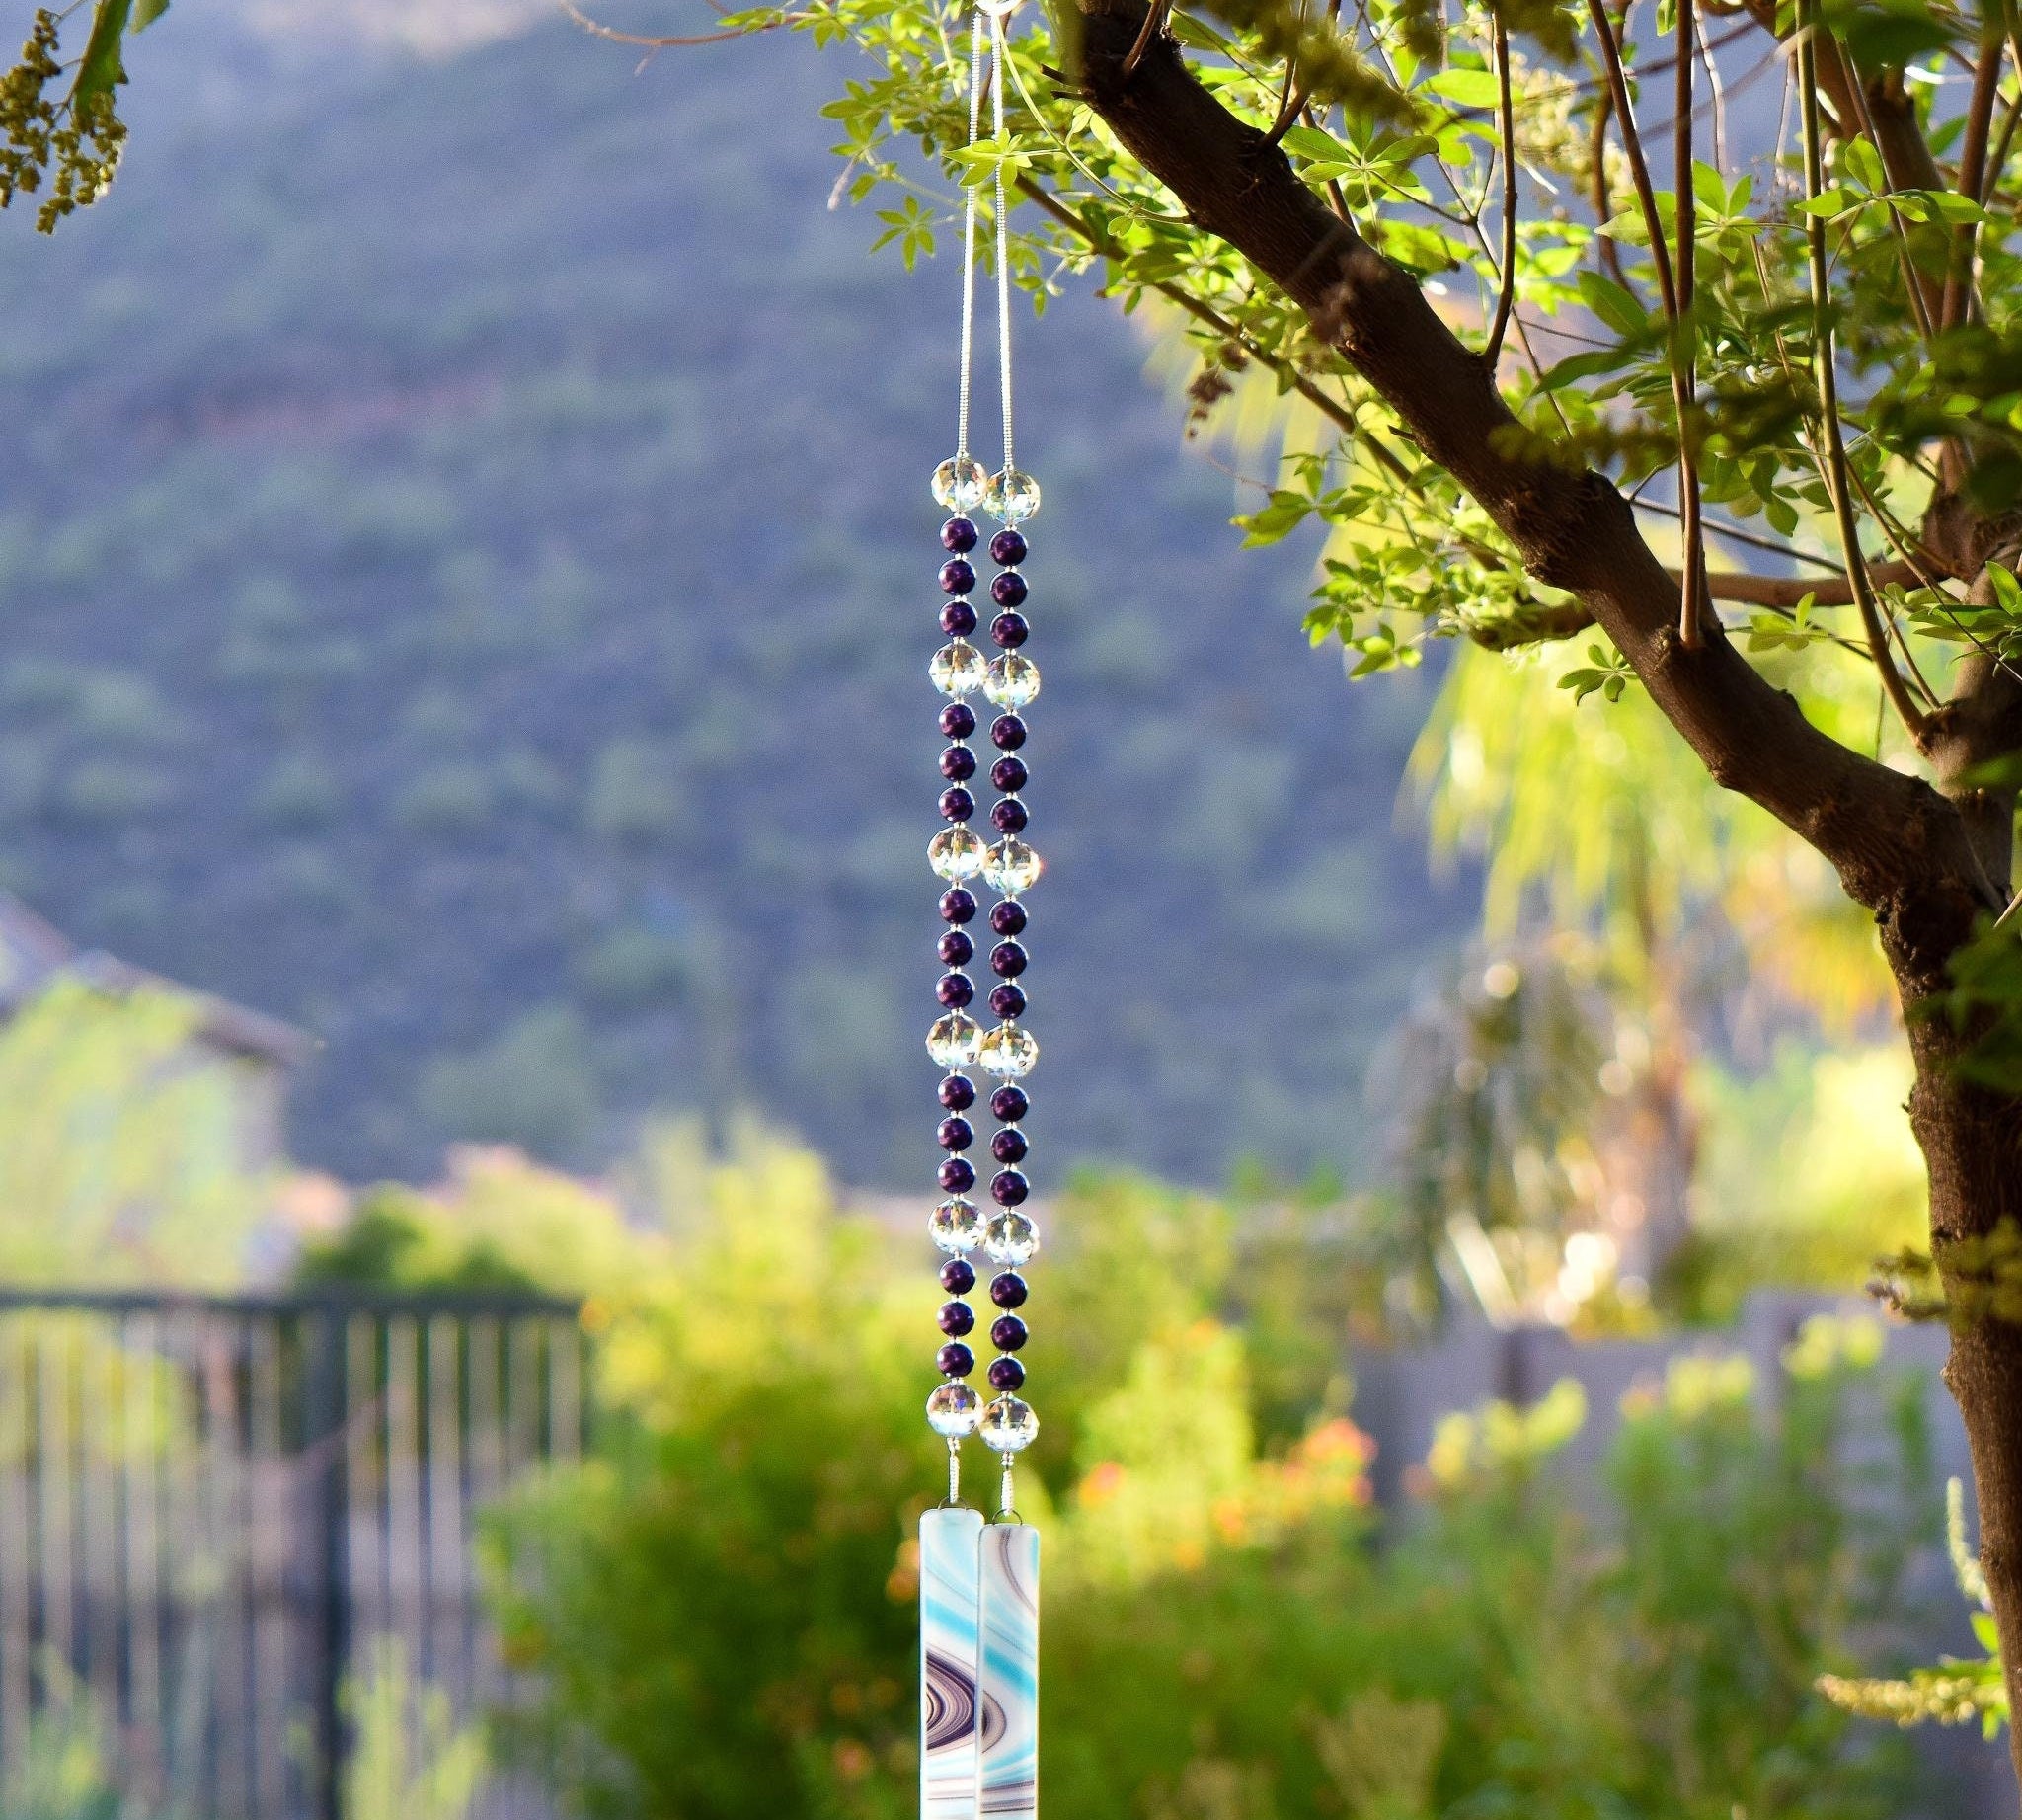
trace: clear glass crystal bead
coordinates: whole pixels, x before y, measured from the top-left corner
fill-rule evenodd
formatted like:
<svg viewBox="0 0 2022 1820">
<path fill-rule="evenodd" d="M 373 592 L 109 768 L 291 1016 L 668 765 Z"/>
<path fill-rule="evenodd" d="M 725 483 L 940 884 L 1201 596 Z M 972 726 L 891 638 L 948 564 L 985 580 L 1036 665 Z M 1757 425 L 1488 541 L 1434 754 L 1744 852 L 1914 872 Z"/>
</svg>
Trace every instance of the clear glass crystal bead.
<svg viewBox="0 0 2022 1820">
<path fill-rule="evenodd" d="M 945 1069 L 971 1066 L 977 1058 L 982 1038 L 981 1028 L 964 1013 L 950 1012 L 934 1022 L 927 1035 L 926 1046 L 933 1061 Z"/>
<path fill-rule="evenodd" d="M 988 850 L 978 836 L 964 826 L 954 826 L 943 830 L 930 840 L 928 851 L 930 865 L 937 876 L 952 883 L 972 877 L 984 866 Z"/>
<path fill-rule="evenodd" d="M 983 1409 L 978 1394 L 965 1384 L 951 1382 L 941 1385 L 927 1398 L 926 1413 L 928 1424 L 937 1434 L 950 1439 L 958 1439 L 974 1433 Z"/>
<path fill-rule="evenodd" d="M 956 456 L 942 462 L 935 471 L 931 483 L 933 496 L 940 505 L 952 513 L 964 515 L 972 514 L 983 503 L 991 483 L 988 473 L 977 460 L 968 456 Z"/>
<path fill-rule="evenodd" d="M 1039 1045 L 1031 1033 L 1018 1023 L 1007 1021 L 982 1036 L 976 1054 L 985 1072 L 1007 1079 L 1019 1079 L 1030 1073 L 1039 1059 Z"/>
<path fill-rule="evenodd" d="M 1041 505 L 1041 489 L 1035 478 L 1027 472 L 1012 467 L 989 477 L 981 505 L 989 515 L 1007 524 L 1017 523 L 1036 516 Z"/>
<path fill-rule="evenodd" d="M 955 699 L 960 699 L 987 686 L 991 673 L 979 650 L 959 637 L 940 648 L 930 662 L 930 677 L 936 690 Z"/>
<path fill-rule="evenodd" d="M 1013 836 L 1007 836 L 990 846 L 980 859 L 980 871 L 987 884 L 1006 897 L 1018 896 L 1031 887 L 1041 877 L 1044 867 L 1041 857 L 1031 845 Z"/>
<path fill-rule="evenodd" d="M 977 1431 L 986 1446 L 1004 1455 L 1022 1452 L 1031 1445 L 1039 1433 L 1040 1423 L 1036 1413 L 1028 1403 L 1016 1396 L 1004 1395 L 994 1399 L 983 1409 Z"/>
<path fill-rule="evenodd" d="M 1028 1262 L 1040 1249 L 1040 1232 L 1036 1223 L 1021 1211 L 1014 1209 L 1001 1209 L 992 1213 L 982 1232 L 982 1245 L 988 1256 L 998 1263 L 1017 1266 Z"/>
<path fill-rule="evenodd" d="M 938 1203 L 930 1217 L 929 1233 L 936 1246 L 950 1255 L 960 1255 L 974 1248 L 982 1239 L 983 1224 L 978 1209 L 971 1202 L 959 1196 Z"/>
<path fill-rule="evenodd" d="M 989 663 L 982 687 L 989 700 L 1001 708 L 1011 711 L 1021 710 L 1041 692 L 1041 675 L 1038 665 L 1015 651 L 1000 656 Z"/>
</svg>

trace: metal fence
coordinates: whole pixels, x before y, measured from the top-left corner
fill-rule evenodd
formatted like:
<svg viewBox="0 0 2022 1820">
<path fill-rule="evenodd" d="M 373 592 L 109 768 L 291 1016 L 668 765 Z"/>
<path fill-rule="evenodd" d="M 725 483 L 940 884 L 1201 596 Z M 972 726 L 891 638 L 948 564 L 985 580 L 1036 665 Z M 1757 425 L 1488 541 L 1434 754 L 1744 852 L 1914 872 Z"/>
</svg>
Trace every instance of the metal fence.
<svg viewBox="0 0 2022 1820">
<path fill-rule="evenodd" d="M 483 1617 L 470 1546 L 477 1515 L 518 1478 L 581 1451 L 586 1412 L 583 1345 L 574 1305 L 532 1298 L 401 1298 L 342 1295 L 198 1297 L 0 1291 L 0 1787 L 17 1781 L 68 1738 L 89 1735 L 134 1810 L 203 1820 L 344 1820 L 360 1716 L 355 1697 L 376 1670 L 399 1681 L 392 1695 L 413 1735 L 378 1750 L 408 1776 L 435 1735 L 511 1701 L 515 1689 Z M 479 1806 L 489 1816 L 545 1811 L 533 1791 L 495 1781 Z"/>
</svg>

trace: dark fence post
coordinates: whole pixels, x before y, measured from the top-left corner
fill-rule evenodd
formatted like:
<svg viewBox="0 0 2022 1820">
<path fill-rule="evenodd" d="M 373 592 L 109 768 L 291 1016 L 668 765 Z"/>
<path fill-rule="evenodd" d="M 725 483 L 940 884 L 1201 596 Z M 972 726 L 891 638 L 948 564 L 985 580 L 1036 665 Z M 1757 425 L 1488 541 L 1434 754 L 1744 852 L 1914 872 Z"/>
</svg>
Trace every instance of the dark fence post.
<svg viewBox="0 0 2022 1820">
<path fill-rule="evenodd" d="M 347 1320 L 343 1309 L 332 1306 L 306 1315 L 308 1451 L 312 1471 L 318 1597 L 318 1613 L 313 1723 L 316 1741 L 317 1812 L 321 1820 L 342 1820 L 346 1730 L 343 1708 L 344 1681 L 350 1650 L 349 1622 L 345 1345 Z"/>
</svg>

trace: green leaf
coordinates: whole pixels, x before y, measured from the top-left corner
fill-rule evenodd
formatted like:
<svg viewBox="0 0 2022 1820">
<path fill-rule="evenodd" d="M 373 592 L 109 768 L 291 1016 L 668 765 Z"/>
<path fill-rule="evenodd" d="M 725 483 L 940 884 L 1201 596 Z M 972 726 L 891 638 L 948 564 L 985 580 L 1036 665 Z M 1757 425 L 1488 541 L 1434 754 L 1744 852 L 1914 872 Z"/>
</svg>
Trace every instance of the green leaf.
<svg viewBox="0 0 2022 1820">
<path fill-rule="evenodd" d="M 1594 315 L 1611 328 L 1624 335 L 1638 335 L 1646 332 L 1649 325 L 1648 313 L 1638 299 L 1624 286 L 1596 271 L 1585 270 L 1580 273 L 1577 281 L 1582 298 Z"/>
<path fill-rule="evenodd" d="M 98 0 L 91 32 L 69 96 L 72 111 L 100 96 L 110 94 L 115 86 L 126 80 L 119 51 L 134 0 Z"/>
<path fill-rule="evenodd" d="M 127 29 L 130 34 L 139 34 L 169 10 L 170 0 L 134 0 L 131 18 Z"/>
<path fill-rule="evenodd" d="M 1497 78 L 1491 71 L 1458 68 L 1439 71 L 1424 85 L 1426 90 L 1465 109 L 1492 110 L 1499 106 L 1500 86 Z"/>
<path fill-rule="evenodd" d="M 1539 381 L 1536 389 L 1540 392 L 1552 392 L 1576 381 L 1614 371 L 1629 363 L 1633 356 L 1632 352 L 1624 347 L 1581 352 L 1555 364 Z"/>
<path fill-rule="evenodd" d="M 1867 139 L 1856 136 L 1841 143 L 1839 160 L 1841 169 L 1868 191 L 1878 193 L 1888 190 L 1890 186 L 1879 154 Z"/>
</svg>

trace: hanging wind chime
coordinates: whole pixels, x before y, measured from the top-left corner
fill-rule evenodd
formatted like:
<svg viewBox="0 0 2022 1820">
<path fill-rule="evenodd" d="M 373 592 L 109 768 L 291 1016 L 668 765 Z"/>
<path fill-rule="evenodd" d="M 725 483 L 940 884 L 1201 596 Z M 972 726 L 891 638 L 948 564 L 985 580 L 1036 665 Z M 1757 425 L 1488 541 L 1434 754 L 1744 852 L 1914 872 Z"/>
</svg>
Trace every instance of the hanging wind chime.
<svg viewBox="0 0 2022 1820">
<path fill-rule="evenodd" d="M 932 495 L 951 514 L 941 528 L 942 644 L 928 671 L 943 697 L 940 813 L 947 826 L 929 842 L 929 864 L 942 881 L 939 1006 L 926 1046 L 945 1075 L 938 1086 L 941 1200 L 931 1216 L 931 1237 L 947 1256 L 939 1280 L 951 1297 L 939 1309 L 941 1385 L 927 1398 L 927 1422 L 948 1445 L 948 1498 L 921 1516 L 921 1820 L 1036 1820 L 1039 1536 L 1014 1509 L 1014 1459 L 1037 1437 L 1039 1418 L 1023 1396 L 1026 1282 L 1019 1270 L 1039 1248 L 1038 1227 L 1025 1212 L 1028 1097 L 1019 1083 L 1034 1068 L 1039 1046 L 1025 1026 L 1025 892 L 1040 878 L 1042 860 L 1022 836 L 1027 826 L 1024 708 L 1039 694 L 1040 671 L 1023 650 L 1028 638 L 1025 522 L 1040 509 L 1039 485 L 1015 466 L 1006 191 L 997 165 L 993 215 L 1003 464 L 993 476 L 969 451 L 978 215 L 977 186 L 966 189 L 957 452 L 933 473 Z M 977 143 L 986 53 L 994 136 L 1003 141 L 1008 57 L 1004 22 L 1019 0 L 975 0 L 970 64 L 969 140 Z M 1001 1458 L 995 1518 L 961 1504 L 961 1447 L 973 1434 Z M 979 1280 L 968 1254 L 979 1248 L 991 1265 L 988 1400 L 968 1383 L 978 1365 L 969 1339 L 978 1318 L 967 1297 Z M 988 1215 L 968 1197 L 976 1186 L 973 1068 L 991 1080 Z M 976 832 L 976 694 L 998 711 L 989 728 L 992 839 Z M 972 1014 L 977 988 L 966 969 L 988 942 L 990 1029 Z M 986 547 L 996 571 L 978 607 L 978 514 L 999 524 Z M 971 930 L 982 907 L 977 882 L 997 895 L 986 915 L 987 936 Z M 969 642 L 987 610 L 993 658 Z"/>
</svg>

